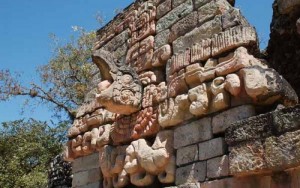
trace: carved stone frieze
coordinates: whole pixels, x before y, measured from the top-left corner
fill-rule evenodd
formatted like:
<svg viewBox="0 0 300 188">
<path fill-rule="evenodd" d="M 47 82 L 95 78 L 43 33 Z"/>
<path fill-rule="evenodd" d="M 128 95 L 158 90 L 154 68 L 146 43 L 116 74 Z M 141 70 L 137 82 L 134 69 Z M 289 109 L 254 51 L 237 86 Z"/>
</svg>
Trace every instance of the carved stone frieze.
<svg viewBox="0 0 300 188">
<path fill-rule="evenodd" d="M 173 144 L 173 131 L 163 131 L 158 133 L 153 144 L 150 143 L 144 139 L 139 139 L 130 143 L 129 145 L 115 146 L 105 145 L 100 151 L 100 167 L 104 177 L 103 186 L 104 188 L 113 187 L 117 188 L 121 187 L 125 187 L 130 183 L 131 183 L 137 186 L 147 186 L 152 184 L 157 176 L 159 181 L 163 183 L 170 183 L 174 182 L 175 174 L 175 162 Z"/>
<path fill-rule="evenodd" d="M 111 137 L 113 141 L 114 144 L 125 143 L 132 140 L 138 139 L 142 137 L 155 135 L 159 130 L 158 117 L 157 119 L 158 113 L 157 107 L 148 107 L 138 112 L 128 116 L 119 115 L 113 125 L 113 128 L 111 132 Z"/>
<path fill-rule="evenodd" d="M 137 74 L 131 67 L 127 67 L 121 64 L 115 62 L 115 61 L 111 54 L 103 50 L 99 50 L 94 53 L 93 58 L 94 63 L 99 67 L 102 77 L 102 82 L 98 85 L 99 94 L 96 95 L 98 101 L 108 110 L 115 113 L 124 114 L 129 114 L 133 113 L 137 111 L 141 108 L 142 90 L 142 86 L 139 79 Z"/>
</svg>

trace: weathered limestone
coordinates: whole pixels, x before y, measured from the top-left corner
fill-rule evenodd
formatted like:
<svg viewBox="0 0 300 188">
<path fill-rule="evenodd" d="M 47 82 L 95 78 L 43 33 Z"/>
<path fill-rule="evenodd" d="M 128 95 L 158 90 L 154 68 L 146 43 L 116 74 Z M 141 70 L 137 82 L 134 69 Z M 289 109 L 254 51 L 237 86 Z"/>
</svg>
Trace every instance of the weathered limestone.
<svg viewBox="0 0 300 188">
<path fill-rule="evenodd" d="M 185 16 L 192 12 L 193 8 L 193 4 L 192 0 L 187 0 L 187 1 L 180 5 L 174 9 L 170 11 L 170 12 L 160 19 L 159 19 L 157 23 L 156 28 L 157 33 L 161 32 L 161 31 L 166 29 L 168 28 L 179 20 L 180 20 L 180 18 Z"/>
<path fill-rule="evenodd" d="M 230 173 L 235 175 L 242 176 L 252 174 L 270 173 L 272 171 L 284 170 L 289 168 L 298 166 L 300 158 L 298 149 L 299 129 L 299 120 L 298 116 L 299 106 L 287 108 L 251 118 L 236 123 L 226 131 L 226 140 L 230 147 L 229 162 L 230 160 Z"/>
<path fill-rule="evenodd" d="M 155 36 L 155 41 L 154 48 L 156 49 L 166 44 L 168 44 L 170 34 L 170 30 L 168 29 L 166 30 L 165 30 L 159 33 Z"/>
<path fill-rule="evenodd" d="M 172 9 L 171 3 L 172 5 L 172 0 L 166 0 L 157 7 L 157 11 L 156 18 L 159 19 L 162 17 Z"/>
<path fill-rule="evenodd" d="M 158 115 L 158 108 L 148 107 L 144 109 L 143 110 L 131 115 L 127 116 L 119 116 L 116 120 L 113 125 L 113 130 L 112 130 L 110 135 L 112 139 L 113 143 L 118 144 L 123 143 L 146 136 L 154 135 L 159 132 Z"/>
<path fill-rule="evenodd" d="M 225 143 L 223 138 L 215 138 L 217 139 L 212 139 L 198 144 L 199 150 L 199 160 L 201 161 L 213 158 L 213 157 L 222 156 L 224 153 L 225 155 L 226 148 Z"/>
<path fill-rule="evenodd" d="M 104 45 L 102 49 L 108 51 L 115 51 L 125 43 L 129 38 L 129 30 L 126 30 L 124 31 L 115 37 L 106 44 Z"/>
<path fill-rule="evenodd" d="M 160 126 L 165 127 L 174 126 L 182 122 L 191 118 L 193 114 L 187 113 L 190 105 L 190 102 L 187 95 L 180 95 L 175 98 L 176 99 L 172 98 L 166 99 L 164 102 L 159 105 L 159 114 L 158 119 Z"/>
<path fill-rule="evenodd" d="M 271 188 L 271 177 L 269 176 L 261 176 L 257 177 L 241 178 L 227 178 L 219 180 L 209 181 L 210 182 L 201 183 L 201 188 L 242 188 L 240 187 L 247 188 Z"/>
<path fill-rule="evenodd" d="M 235 0 L 148 0 L 134 2 L 106 26 L 97 32 L 98 37 L 94 49 L 93 62 L 100 70 L 93 73 L 93 84 L 90 92 L 86 96 L 86 103 L 79 108 L 73 125 L 68 132 L 69 139 L 65 148 L 65 160 L 74 161 L 74 187 L 97 187 L 112 188 L 133 187 L 163 187 L 175 185 L 180 188 L 228 188 L 254 186 L 268 188 L 284 187 L 299 176 L 289 172 L 300 165 L 299 138 L 299 107 L 287 108 L 298 103 L 298 98 L 291 86 L 274 70 L 267 66 L 268 62 L 258 57 L 258 44 L 256 31 L 241 14 L 239 10 L 233 7 Z M 292 17 L 296 9 L 297 0 L 279 1 L 274 7 Z M 237 177 L 276 172 L 268 177 L 235 178 Z M 294 21 L 292 30 L 297 32 L 297 21 Z M 277 110 L 268 112 L 273 110 L 277 105 Z M 281 181 L 286 177 L 287 181 Z"/>
<path fill-rule="evenodd" d="M 285 79 L 280 76 L 274 69 L 264 69 L 258 66 L 254 66 L 254 67 L 242 69 L 240 73 L 243 78 L 246 92 L 256 103 L 256 101 L 262 104 L 269 104 L 274 103 L 275 100 L 282 100 L 282 103 L 287 106 L 294 105 L 298 103 L 298 99 L 297 95 Z"/>
<path fill-rule="evenodd" d="M 267 167 L 266 163 L 263 158 L 264 154 L 264 150 L 263 145 L 260 141 L 254 141 L 246 143 L 242 143 L 230 149 L 229 159 L 230 161 L 230 173 L 236 175 L 238 174 L 243 175 L 249 174 L 253 173 L 254 174 L 259 171 L 266 172 L 266 167 Z"/>
<path fill-rule="evenodd" d="M 197 145 L 191 145 L 189 146 L 185 146 L 187 147 L 180 148 L 177 150 L 176 161 L 177 166 L 178 166 L 189 163 L 193 162 L 198 160 L 198 149 Z"/>
<path fill-rule="evenodd" d="M 100 164 L 104 179 L 103 187 L 109 187 L 113 185 L 113 187 L 124 187 L 129 184 L 129 182 L 137 186 L 144 186 L 151 185 L 154 181 L 155 175 L 157 175 L 160 182 L 165 183 L 170 183 L 174 181 L 175 173 L 175 159 L 173 155 L 173 131 L 162 131 L 157 135 L 155 140 L 152 146 L 144 139 L 140 139 L 132 142 L 130 145 L 119 146 L 115 147 L 107 145 L 100 150 Z"/>
<path fill-rule="evenodd" d="M 185 49 L 190 47 L 195 43 L 200 42 L 205 39 L 210 38 L 215 34 L 220 33 L 222 30 L 221 25 L 221 21 L 220 17 L 214 17 L 216 18 L 212 20 L 205 23 L 199 27 L 193 30 L 185 35 L 181 37 L 180 37 L 173 42 L 173 53 L 178 53 L 180 50 Z"/>
<path fill-rule="evenodd" d="M 218 55 L 225 52 L 238 47 L 241 46 L 249 46 L 253 45 L 254 47 L 257 43 L 256 42 L 257 36 L 254 28 L 250 27 L 244 27 L 238 26 L 216 35 L 212 38 L 212 54 L 213 56 Z"/>
<path fill-rule="evenodd" d="M 90 184 L 98 184 L 99 186 L 99 183 L 102 179 L 102 175 L 99 167 L 99 163 L 98 162 L 99 158 L 98 154 L 92 154 L 92 155 L 85 157 L 77 158 L 73 163 L 72 170 L 73 174 L 73 178 L 72 187 L 76 187 L 75 188 L 84 186 Z"/>
<path fill-rule="evenodd" d="M 210 178 L 216 178 L 225 177 L 229 175 L 229 167 L 228 156 L 224 155 L 224 156 L 211 159 L 207 161 L 207 177 Z"/>
<path fill-rule="evenodd" d="M 99 95 L 97 96 L 97 100 L 110 111 L 118 113 L 130 114 L 140 109 L 141 105 L 141 95 L 142 89 L 140 84 L 138 78 L 137 74 L 131 69 L 127 68 L 118 68 L 113 59 L 109 53 L 104 51 L 96 51 L 93 57 L 93 59 L 96 64 L 100 69 L 102 77 L 105 83 L 108 82 L 110 83 L 104 86 L 100 85 L 104 82 L 100 82 L 99 89 Z M 111 71 L 108 71 L 110 67 Z M 113 83 L 110 82 L 114 81 Z"/>
<path fill-rule="evenodd" d="M 176 128 L 174 134 L 174 148 L 177 149 L 181 147 L 197 143 L 203 141 L 208 140 L 212 138 L 211 119 L 212 118 L 203 118 L 203 119 L 196 121 L 184 126 Z"/>
<path fill-rule="evenodd" d="M 254 106 L 250 105 L 243 105 L 245 106 L 241 106 L 230 109 L 221 113 L 217 115 L 212 118 L 212 126 L 213 132 L 214 134 L 218 134 L 224 132 L 230 125 L 231 124 L 237 121 L 251 117 L 256 115 L 255 111 Z"/>
<path fill-rule="evenodd" d="M 206 162 L 199 162 L 183 167 L 177 168 L 176 173 L 176 185 L 185 184 L 187 183 L 202 182 L 205 180 L 206 174 Z"/>
<path fill-rule="evenodd" d="M 194 11 L 187 16 L 182 19 L 172 26 L 170 30 L 171 34 L 170 32 L 169 42 L 172 42 L 179 37 L 186 33 L 195 28 L 198 22 L 197 20 L 198 18 L 198 13 L 195 11 Z"/>
</svg>

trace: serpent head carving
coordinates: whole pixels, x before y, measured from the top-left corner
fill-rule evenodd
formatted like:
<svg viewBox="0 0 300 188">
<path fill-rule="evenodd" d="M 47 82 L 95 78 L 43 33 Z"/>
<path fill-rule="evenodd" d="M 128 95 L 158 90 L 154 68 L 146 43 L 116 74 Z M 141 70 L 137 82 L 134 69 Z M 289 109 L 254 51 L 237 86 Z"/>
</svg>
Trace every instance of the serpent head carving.
<svg viewBox="0 0 300 188">
<path fill-rule="evenodd" d="M 100 71 L 101 75 L 101 81 L 98 86 L 98 90 L 97 99 L 107 110 L 115 113 L 128 115 L 138 111 L 141 109 L 142 95 L 142 85 L 139 80 L 137 73 L 132 68 L 120 63 L 114 59 L 112 54 L 106 51 L 102 50 L 96 50 L 92 57 L 93 61 L 98 67 Z"/>
</svg>

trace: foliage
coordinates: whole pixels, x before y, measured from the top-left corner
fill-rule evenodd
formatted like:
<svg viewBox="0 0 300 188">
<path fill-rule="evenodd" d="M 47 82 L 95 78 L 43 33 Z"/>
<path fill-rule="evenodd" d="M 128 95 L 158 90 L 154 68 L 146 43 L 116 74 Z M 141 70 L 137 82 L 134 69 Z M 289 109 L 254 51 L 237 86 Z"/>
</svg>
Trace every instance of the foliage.
<svg viewBox="0 0 300 188">
<path fill-rule="evenodd" d="M 70 120 L 74 120 L 76 108 L 84 102 L 84 95 L 88 92 L 90 83 L 94 74 L 95 66 L 91 61 L 92 49 L 96 36 L 95 32 L 87 32 L 83 29 L 79 27 L 72 28 L 79 33 L 78 39 L 71 37 L 71 41 L 64 44 L 60 44 L 56 37 L 52 35 L 55 46 L 54 47 L 53 56 L 48 63 L 38 68 L 40 80 L 31 83 L 26 85 L 20 81 L 20 75 L 14 74 L 7 70 L 0 70 L 0 100 L 4 101 L 17 96 L 28 96 L 38 100 L 34 100 L 51 106 L 58 118 L 62 113 L 60 112 L 66 112 Z"/>
<path fill-rule="evenodd" d="M 62 123 L 55 128 L 51 128 L 47 123 L 36 121 L 31 119 L 27 121 L 21 120 L 3 123 L 0 127 L 0 187 L 4 188 L 19 187 L 33 188 L 38 187 L 47 187 L 47 170 L 50 160 L 61 152 L 62 145 L 61 144 L 65 136 L 65 131 L 66 123 Z"/>
</svg>

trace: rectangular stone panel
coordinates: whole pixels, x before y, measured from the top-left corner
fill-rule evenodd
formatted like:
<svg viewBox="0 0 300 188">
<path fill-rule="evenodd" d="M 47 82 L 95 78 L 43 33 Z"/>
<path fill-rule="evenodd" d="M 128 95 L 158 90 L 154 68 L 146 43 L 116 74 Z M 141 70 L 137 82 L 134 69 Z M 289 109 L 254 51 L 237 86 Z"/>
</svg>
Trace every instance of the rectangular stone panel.
<svg viewBox="0 0 300 188">
<path fill-rule="evenodd" d="M 212 179 L 216 178 L 225 177 L 229 175 L 229 163 L 228 156 L 225 155 L 223 156 L 211 159 L 207 161 L 207 177 Z"/>
<path fill-rule="evenodd" d="M 266 113 L 268 114 L 263 114 L 258 116 L 254 116 L 247 119 L 242 120 L 235 123 L 230 127 L 226 130 L 225 137 L 226 144 L 233 145 L 246 141 L 250 141 L 253 140 L 262 139 L 272 135 L 272 118 L 271 113 Z"/>
<path fill-rule="evenodd" d="M 157 34 L 155 37 L 154 49 L 157 49 L 161 47 L 166 44 L 168 44 L 168 40 L 170 35 L 170 30 L 168 29 L 165 30 Z"/>
<path fill-rule="evenodd" d="M 221 138 L 218 138 L 206 141 L 199 144 L 198 143 L 199 151 L 199 160 L 206 160 L 215 157 L 219 156 L 224 155 L 226 150 L 227 150 L 224 139 L 224 138 L 219 137 Z"/>
<path fill-rule="evenodd" d="M 157 11 L 156 18 L 159 19 L 171 10 L 172 8 L 171 3 L 172 5 L 172 0 L 166 0 L 157 7 Z"/>
<path fill-rule="evenodd" d="M 157 21 L 156 28 L 157 33 L 158 33 L 170 27 L 171 26 L 183 17 L 187 15 L 192 12 L 193 8 L 193 4 L 192 0 L 187 0 L 186 2 L 180 5 L 168 13 Z"/>
<path fill-rule="evenodd" d="M 178 168 L 176 170 L 176 185 L 184 184 L 188 183 L 201 182 L 205 180 L 206 176 L 206 162 L 198 162 L 184 167 Z"/>
<path fill-rule="evenodd" d="M 84 186 L 90 184 L 99 182 L 102 179 L 101 174 L 100 168 L 94 168 L 96 169 L 91 169 L 86 171 L 82 171 L 77 173 L 74 173 L 73 176 L 72 187 Z"/>
<path fill-rule="evenodd" d="M 75 159 L 73 163 L 72 164 L 72 172 L 75 173 L 82 171 L 85 171 L 90 169 L 99 168 L 99 153 L 97 152 L 90 155 L 82 157 Z"/>
<path fill-rule="evenodd" d="M 174 134 L 174 148 L 177 149 L 181 147 L 201 142 L 207 140 L 211 139 L 212 137 L 211 118 L 207 117 L 208 118 L 203 118 L 199 120 L 195 121 L 183 126 L 176 128 Z"/>
<path fill-rule="evenodd" d="M 268 170 L 267 169 L 267 165 L 264 156 L 265 156 L 265 152 L 263 144 L 261 141 L 253 141 L 251 142 L 243 143 L 235 146 L 229 149 L 230 150 L 229 157 L 229 164 L 230 174 L 239 176 L 248 175 L 254 174 L 258 172 L 261 173 L 265 172 L 265 173 L 270 171 Z"/>
<path fill-rule="evenodd" d="M 223 32 L 216 35 L 212 38 L 212 56 L 216 56 L 228 51 L 232 50 L 238 47 L 242 46 L 257 45 L 257 37 L 255 29 L 252 27 L 248 27 L 236 26 L 238 27 L 231 28 Z"/>
<path fill-rule="evenodd" d="M 243 119 L 245 119 L 256 115 L 255 109 L 254 106 L 250 105 L 242 105 L 244 106 L 240 106 L 233 108 L 232 108 L 217 115 L 212 118 L 212 122 L 213 134 L 216 134 L 223 133 L 231 124 Z"/>
<path fill-rule="evenodd" d="M 266 139 L 264 144 L 265 152 L 265 157 L 268 168 L 269 168 L 273 170 L 284 170 L 287 168 L 295 167 L 299 166 L 300 162 L 300 130 L 298 130 L 298 131 L 285 133 L 285 134 L 278 137 L 273 136 Z"/>
<path fill-rule="evenodd" d="M 271 188 L 271 177 L 269 176 L 250 176 L 252 177 L 242 178 L 228 178 L 217 180 L 201 183 L 200 187 L 203 188 Z"/>
<path fill-rule="evenodd" d="M 198 160 L 198 146 L 196 145 L 193 145 L 185 147 L 177 149 L 176 162 L 177 166 L 179 166 L 196 161 Z"/>
<path fill-rule="evenodd" d="M 182 19 L 173 25 L 170 30 L 171 30 L 171 34 L 169 38 L 169 42 L 173 42 L 175 40 L 179 37 L 182 36 L 196 27 L 198 22 L 197 20 L 198 16 L 198 13 L 195 11 L 193 12 Z"/>
<path fill-rule="evenodd" d="M 213 20 L 209 21 L 198 27 L 194 29 L 185 35 L 181 37 L 180 37 L 173 42 L 173 53 L 178 53 L 180 50 L 188 48 L 191 48 L 193 44 L 200 43 L 202 40 L 209 39 L 215 34 L 222 32 L 222 27 L 221 20 L 220 16 L 216 16 Z"/>
</svg>

